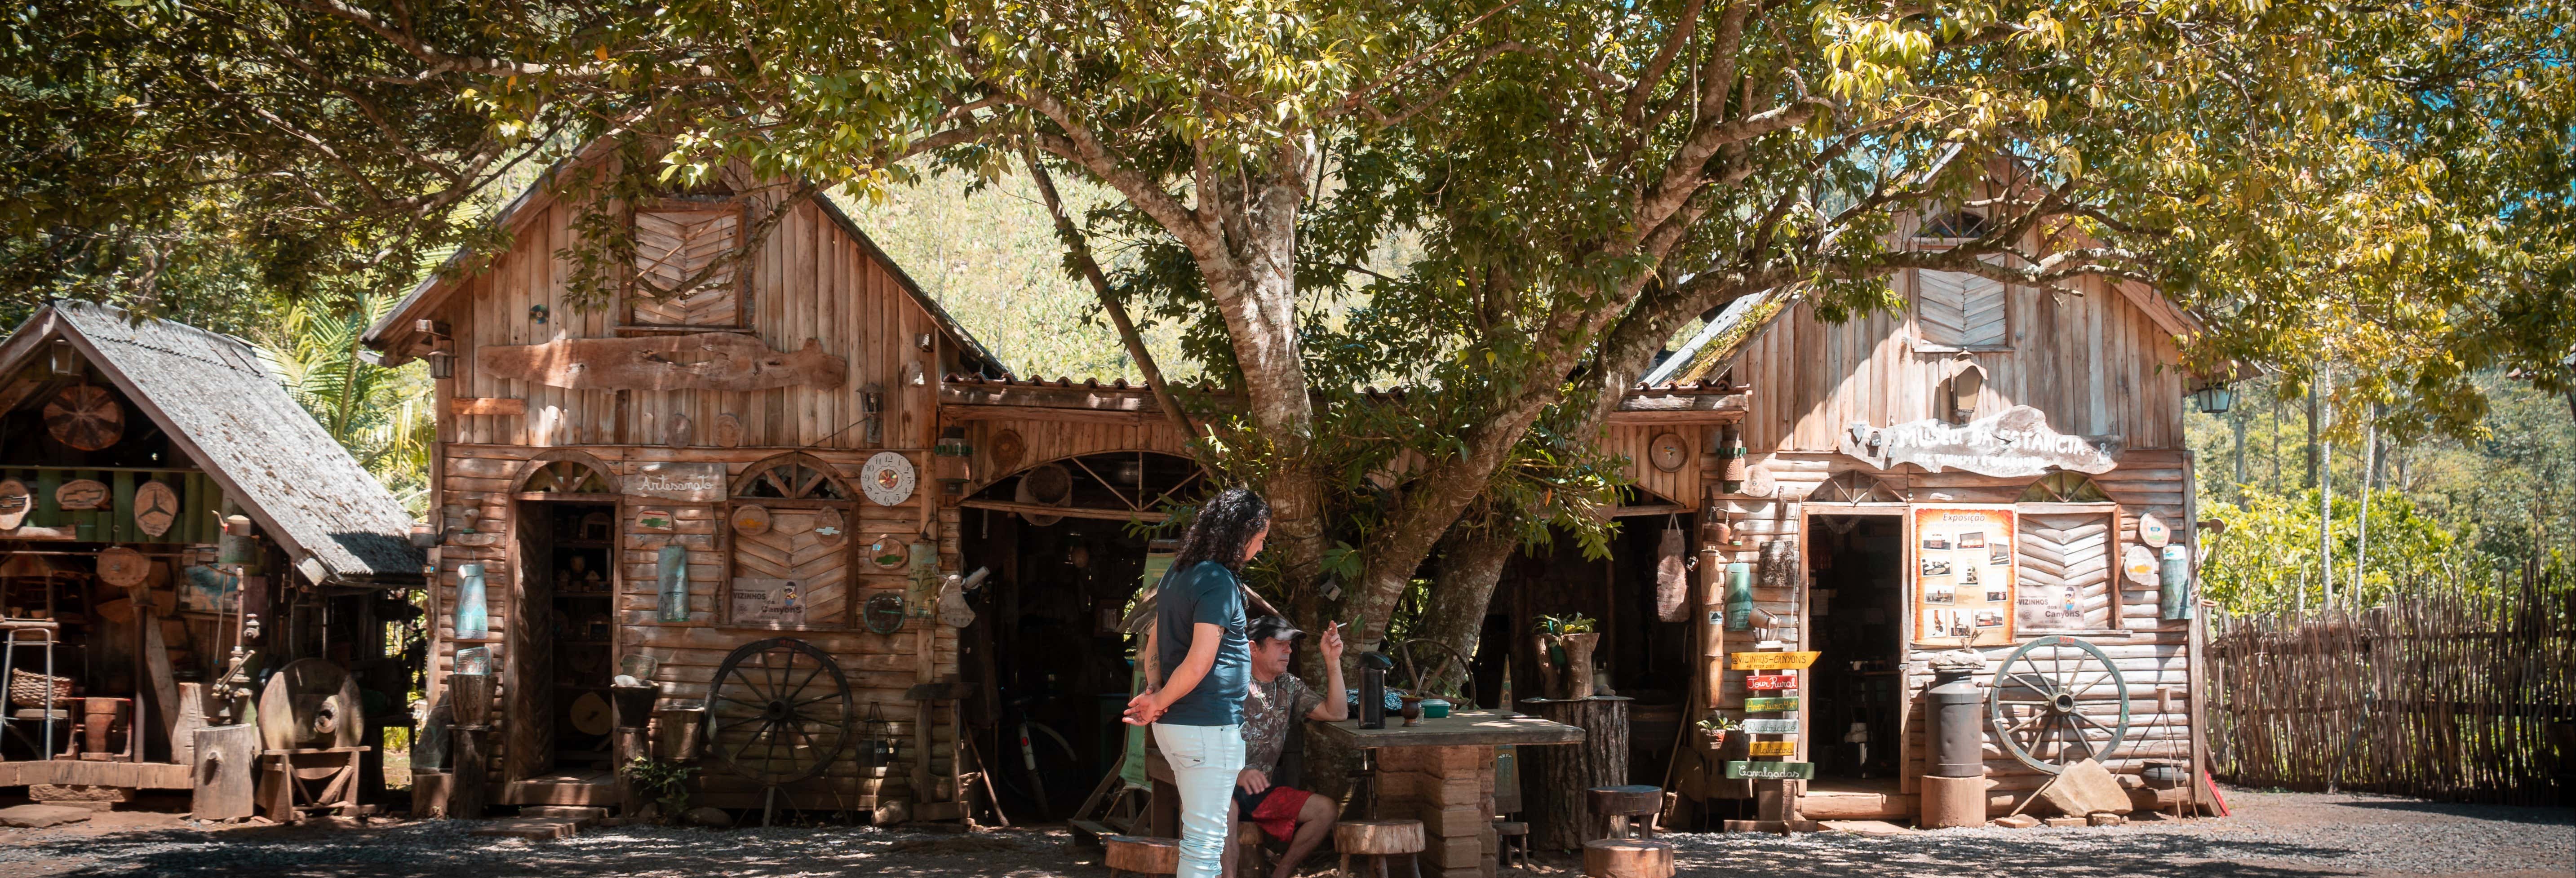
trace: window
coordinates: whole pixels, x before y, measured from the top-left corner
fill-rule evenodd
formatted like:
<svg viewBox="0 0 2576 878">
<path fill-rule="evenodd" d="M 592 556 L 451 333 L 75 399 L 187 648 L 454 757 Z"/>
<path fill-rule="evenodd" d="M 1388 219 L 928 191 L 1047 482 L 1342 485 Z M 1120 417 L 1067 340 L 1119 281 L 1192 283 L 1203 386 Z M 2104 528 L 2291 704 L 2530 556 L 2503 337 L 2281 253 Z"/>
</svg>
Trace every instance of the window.
<svg viewBox="0 0 2576 878">
<path fill-rule="evenodd" d="M 2060 471 L 2045 475 L 2028 487 L 2017 501 L 2025 503 L 2108 503 L 2112 500 L 2089 476 L 2076 472 Z"/>
<path fill-rule="evenodd" d="M 537 493 L 592 494 L 608 494 L 614 491 L 599 471 L 582 462 L 573 460 L 555 460 L 544 464 L 528 477 L 522 490 Z"/>
<path fill-rule="evenodd" d="M 731 327 L 738 324 L 739 264 L 728 259 L 740 243 L 742 220 L 740 209 L 728 203 L 638 210 L 634 215 L 635 283 L 630 302 L 632 324 L 651 326 Z"/>
<path fill-rule="evenodd" d="M 1970 211 L 1961 210 L 1938 214 L 1925 221 L 1916 234 L 1920 238 L 1939 238 L 1960 239 L 1981 237 L 1991 228 L 1985 217 Z"/>
<path fill-rule="evenodd" d="M 2107 507 L 2099 512 L 2022 513 L 2018 516 L 2019 562 L 2015 622 L 2021 632 L 2112 630 L 2118 626 L 2118 595 L 2112 586 L 2115 512 Z"/>
<path fill-rule="evenodd" d="M 2009 289 L 2001 282 L 1968 273 L 1926 270 L 1917 272 L 1916 321 L 1919 348 L 1942 350 L 1993 349 L 2009 347 L 2007 320 Z"/>
<path fill-rule="evenodd" d="M 722 608 L 726 625 L 786 629 L 832 628 L 846 626 L 848 593 L 853 576 L 851 528 L 858 514 L 848 489 L 818 461 L 793 455 L 757 464 L 736 480 L 724 523 L 730 533 L 730 567 Z"/>
<path fill-rule="evenodd" d="M 1857 504 L 1862 503 L 1905 503 L 1907 499 L 1904 494 L 1888 486 L 1884 481 L 1858 470 L 1849 470 L 1829 478 L 1808 495 L 1807 502 L 1823 502 Z"/>
</svg>

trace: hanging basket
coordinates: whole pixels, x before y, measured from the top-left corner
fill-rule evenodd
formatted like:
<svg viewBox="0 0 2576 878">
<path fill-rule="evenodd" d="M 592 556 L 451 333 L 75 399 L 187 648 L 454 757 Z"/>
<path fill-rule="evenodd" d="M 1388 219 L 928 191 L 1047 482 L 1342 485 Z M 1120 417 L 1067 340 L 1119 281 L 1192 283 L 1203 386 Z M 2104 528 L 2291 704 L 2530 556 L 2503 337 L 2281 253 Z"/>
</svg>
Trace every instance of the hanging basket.
<svg viewBox="0 0 2576 878">
<path fill-rule="evenodd" d="M 66 677 L 53 677 L 12 668 L 8 688 L 9 698 L 12 704 L 22 707 L 41 708 L 70 697 L 73 681 Z M 47 684 L 47 680 L 51 680 L 50 693 Z"/>
</svg>

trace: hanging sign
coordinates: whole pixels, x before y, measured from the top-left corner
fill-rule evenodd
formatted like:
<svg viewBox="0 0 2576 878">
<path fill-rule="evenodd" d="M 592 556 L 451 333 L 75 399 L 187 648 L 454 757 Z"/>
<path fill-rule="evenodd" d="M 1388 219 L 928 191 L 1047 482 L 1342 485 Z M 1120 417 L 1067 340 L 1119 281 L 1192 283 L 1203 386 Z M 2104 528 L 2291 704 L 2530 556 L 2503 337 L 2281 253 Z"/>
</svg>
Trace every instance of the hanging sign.
<svg viewBox="0 0 2576 878">
<path fill-rule="evenodd" d="M 800 581 L 769 578 L 735 577 L 731 582 L 732 623 L 739 625 L 761 625 L 781 627 L 803 627 L 806 623 L 805 587 Z"/>
<path fill-rule="evenodd" d="M 147 535 L 156 538 L 165 535 L 180 514 L 180 501 L 175 491 L 165 483 L 157 481 L 146 481 L 138 485 L 133 500 L 133 518 L 139 529 Z"/>
<path fill-rule="evenodd" d="M 727 471 L 724 463 L 649 462 L 640 464 L 635 472 L 624 477 L 623 486 L 626 494 L 692 502 L 710 502 L 722 499 L 726 495 Z"/>
<path fill-rule="evenodd" d="M 2016 573 L 2012 543 L 2017 538 L 2015 510 L 2008 506 L 1915 507 L 1913 558 L 1916 644 L 1948 646 L 2002 645 L 2012 643 Z"/>
<path fill-rule="evenodd" d="M 772 528 L 772 515 L 767 508 L 758 504 L 746 503 L 735 506 L 729 513 L 729 522 L 737 534 L 748 536 L 755 536 L 766 533 Z"/>
<path fill-rule="evenodd" d="M 2042 410 L 2018 405 L 1962 425 L 1939 419 L 1925 419 L 1880 428 L 1854 421 L 1839 438 L 1839 450 L 1883 470 L 1911 462 L 1935 474 L 1952 468 L 1996 477 L 2026 477 L 2042 475 L 2053 468 L 2088 473 L 2104 473 L 2115 467 L 2116 439 L 2098 444 L 2084 437 L 2062 434 L 2050 428 Z"/>
<path fill-rule="evenodd" d="M 1814 764 L 1806 762 L 1768 762 L 1728 761 L 1725 768 L 1725 778 L 1730 779 L 1812 779 L 1814 775 Z"/>
<path fill-rule="evenodd" d="M 1749 712 L 1775 712 L 1794 711 L 1799 709 L 1799 698 L 1795 696 L 1784 696 L 1780 697 L 1752 697 L 1746 699 L 1744 709 Z"/>
<path fill-rule="evenodd" d="M 2131 545 L 2124 548 L 2122 558 L 2122 570 L 2124 577 L 2139 587 L 2153 587 L 2158 584 L 2159 566 L 2155 550 L 2139 545 Z"/>
<path fill-rule="evenodd" d="M 1822 653 L 1814 651 L 1800 652 L 1741 652 L 1729 654 L 1730 668 L 1736 670 L 1761 670 L 1804 669 L 1810 667 Z"/>
<path fill-rule="evenodd" d="M 1794 675 L 1750 675 L 1745 678 L 1746 689 L 1760 691 L 1796 689 L 1798 677 Z"/>
<path fill-rule="evenodd" d="M 2139 540 L 2148 546 L 2159 548 L 2164 547 L 2172 538 L 2171 529 L 2152 513 L 2146 513 L 2139 517 L 2136 524 Z"/>
<path fill-rule="evenodd" d="M 1750 734 L 1776 734 L 1791 735 L 1799 733 L 1799 720 L 1795 717 L 1773 719 L 1767 718 L 1748 718 L 1740 721 L 1742 730 Z"/>
<path fill-rule="evenodd" d="M 1796 753 L 1797 741 L 1755 741 L 1750 743 L 1750 755 L 1757 757 L 1793 757 Z"/>
</svg>

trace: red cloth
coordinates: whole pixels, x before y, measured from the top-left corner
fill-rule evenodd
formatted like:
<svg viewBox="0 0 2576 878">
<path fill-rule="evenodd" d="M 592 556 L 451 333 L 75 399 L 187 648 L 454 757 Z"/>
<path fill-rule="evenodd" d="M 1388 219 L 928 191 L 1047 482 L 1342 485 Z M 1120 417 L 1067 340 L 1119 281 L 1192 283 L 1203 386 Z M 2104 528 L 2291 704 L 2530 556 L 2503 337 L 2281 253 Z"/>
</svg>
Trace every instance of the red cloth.
<svg viewBox="0 0 2576 878">
<path fill-rule="evenodd" d="M 1274 785 L 1265 790 L 1256 806 L 1245 817 L 1260 826 L 1266 833 L 1276 839 L 1286 841 L 1295 832 L 1297 816 L 1312 793 L 1303 790 Z"/>
</svg>

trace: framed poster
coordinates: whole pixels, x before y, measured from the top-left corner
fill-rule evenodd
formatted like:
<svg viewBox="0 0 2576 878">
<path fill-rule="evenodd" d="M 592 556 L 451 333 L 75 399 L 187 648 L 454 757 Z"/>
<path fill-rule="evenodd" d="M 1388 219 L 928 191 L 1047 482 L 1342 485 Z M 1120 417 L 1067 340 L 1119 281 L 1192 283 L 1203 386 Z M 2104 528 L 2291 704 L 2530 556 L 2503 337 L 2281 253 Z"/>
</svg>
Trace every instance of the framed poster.
<svg viewBox="0 0 2576 878">
<path fill-rule="evenodd" d="M 731 582 L 731 624 L 743 626 L 770 626 L 786 628 L 801 628 L 806 626 L 806 590 L 803 583 L 793 580 L 752 577 L 734 577 Z"/>
<path fill-rule="evenodd" d="M 2007 505 L 1974 506 L 1916 506 L 1912 511 L 1912 573 L 1914 610 L 1914 643 L 1936 646 L 1978 646 L 2011 644 L 2014 630 L 2016 510 Z"/>
</svg>

